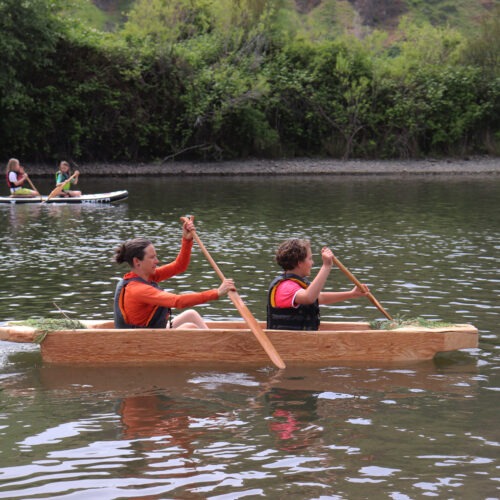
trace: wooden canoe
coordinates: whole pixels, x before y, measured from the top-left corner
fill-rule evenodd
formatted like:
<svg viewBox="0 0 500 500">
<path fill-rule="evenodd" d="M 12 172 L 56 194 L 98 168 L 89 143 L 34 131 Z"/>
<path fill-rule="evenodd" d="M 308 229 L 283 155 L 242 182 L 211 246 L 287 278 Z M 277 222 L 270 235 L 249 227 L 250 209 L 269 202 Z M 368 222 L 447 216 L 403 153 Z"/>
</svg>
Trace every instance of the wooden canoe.
<svg viewBox="0 0 500 500">
<path fill-rule="evenodd" d="M 208 322 L 209 330 L 115 329 L 112 321 L 84 321 L 86 329 L 52 331 L 47 334 L 41 344 L 41 354 L 44 362 L 63 365 L 93 365 L 97 366 L 130 365 L 175 364 L 214 362 L 262 365 L 268 365 L 270 360 L 243 321 Z M 431 360 L 437 353 L 478 347 L 478 331 L 473 325 L 459 324 L 439 328 L 405 327 L 392 330 L 372 330 L 367 322 L 323 322 L 318 332 L 266 330 L 268 337 L 287 364 L 307 363 L 324 365 L 345 361 L 362 361 L 385 362 Z M 29 327 L 15 325 L 0 327 L 0 340 L 19 342 L 32 342 L 41 333 Z"/>
</svg>

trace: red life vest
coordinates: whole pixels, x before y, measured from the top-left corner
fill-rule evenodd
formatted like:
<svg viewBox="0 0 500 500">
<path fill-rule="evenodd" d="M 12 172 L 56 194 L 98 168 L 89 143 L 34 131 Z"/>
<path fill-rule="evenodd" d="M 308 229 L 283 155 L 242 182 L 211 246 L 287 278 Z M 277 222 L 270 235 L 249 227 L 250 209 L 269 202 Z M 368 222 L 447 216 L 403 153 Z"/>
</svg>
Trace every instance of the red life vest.
<svg viewBox="0 0 500 500">
<path fill-rule="evenodd" d="M 15 173 L 16 177 L 16 181 L 18 180 L 19 176 L 17 172 L 13 171 L 6 173 L 6 181 L 8 186 L 11 191 L 14 189 L 14 190 L 19 188 L 22 186 L 17 186 L 12 182 L 10 181 L 9 176 L 11 172 Z"/>
</svg>

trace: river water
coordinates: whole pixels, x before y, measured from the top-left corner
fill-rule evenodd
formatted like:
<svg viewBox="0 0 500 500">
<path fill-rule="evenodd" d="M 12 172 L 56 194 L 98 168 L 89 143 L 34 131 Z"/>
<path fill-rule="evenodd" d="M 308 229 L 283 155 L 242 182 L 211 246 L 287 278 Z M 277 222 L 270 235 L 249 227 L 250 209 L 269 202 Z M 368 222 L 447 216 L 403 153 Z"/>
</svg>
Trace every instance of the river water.
<svg viewBox="0 0 500 500">
<path fill-rule="evenodd" d="M 499 398 L 500 388 L 499 321 L 500 177 L 403 177 L 298 176 L 288 177 L 81 178 L 83 192 L 129 189 L 129 200 L 116 206 L 0 206 L 0 256 L 1 262 L 0 321 L 67 315 L 74 318 L 110 319 L 114 286 L 124 270 L 112 262 L 113 248 L 125 238 L 141 235 L 151 238 L 162 261 L 173 260 L 180 246 L 180 216 L 194 213 L 198 234 L 226 276 L 235 278 L 240 294 L 256 317 L 264 320 L 267 285 L 278 272 L 273 259 L 276 246 L 288 236 L 309 237 L 318 264 L 320 247 L 327 244 L 393 315 L 472 323 L 480 330 L 480 348 L 439 355 L 430 362 L 390 364 L 363 363 L 275 370 L 271 365 L 254 368 L 235 366 L 137 367 L 132 369 L 60 367 L 43 364 L 37 346 L 0 342 L 0 498 L 117 499 L 227 499 L 246 498 L 331 499 L 500 498 L 500 463 Z M 195 245 L 189 271 L 165 283 L 166 289 L 186 292 L 216 287 L 220 281 Z M 322 319 L 373 320 L 381 315 L 365 298 L 322 308 Z M 238 313 L 227 299 L 197 307 L 209 319 L 238 318 Z M 352 287 L 340 271 L 333 270 L 327 289 L 346 290 Z M 46 179 L 35 183 L 42 192 L 51 191 Z"/>
</svg>

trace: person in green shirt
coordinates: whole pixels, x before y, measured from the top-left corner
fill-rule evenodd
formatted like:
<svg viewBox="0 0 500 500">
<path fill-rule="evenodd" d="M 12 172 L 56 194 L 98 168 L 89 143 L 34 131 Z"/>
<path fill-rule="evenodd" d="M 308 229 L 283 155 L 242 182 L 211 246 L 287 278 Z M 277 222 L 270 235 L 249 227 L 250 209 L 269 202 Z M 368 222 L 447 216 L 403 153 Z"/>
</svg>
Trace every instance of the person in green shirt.
<svg viewBox="0 0 500 500">
<path fill-rule="evenodd" d="M 79 175 L 79 171 L 74 171 L 77 175 L 69 182 L 66 181 L 71 177 L 70 166 L 67 161 L 60 161 L 59 169 L 56 174 L 56 187 L 64 184 L 63 189 L 59 196 L 66 197 L 79 197 L 82 195 L 81 191 L 71 189 L 72 185 L 76 185 L 78 183 Z"/>
</svg>

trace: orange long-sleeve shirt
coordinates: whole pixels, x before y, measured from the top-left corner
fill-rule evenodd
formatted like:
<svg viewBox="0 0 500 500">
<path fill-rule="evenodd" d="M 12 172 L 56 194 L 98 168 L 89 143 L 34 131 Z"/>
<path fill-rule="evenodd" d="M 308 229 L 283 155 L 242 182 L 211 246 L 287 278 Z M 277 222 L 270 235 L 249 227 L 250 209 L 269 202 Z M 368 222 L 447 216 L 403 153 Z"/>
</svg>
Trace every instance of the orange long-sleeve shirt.
<svg viewBox="0 0 500 500">
<path fill-rule="evenodd" d="M 132 281 L 127 284 L 125 292 L 124 303 L 124 309 L 127 323 L 139 326 L 145 326 L 153 311 L 156 306 L 161 306 L 179 309 L 190 307 L 213 300 L 217 300 L 219 297 L 217 289 L 208 290 L 202 292 L 179 295 L 164 291 L 137 281 Z M 150 281 L 160 282 L 185 271 L 189 265 L 193 240 L 188 240 L 183 238 L 180 252 L 174 261 L 168 264 L 158 267 L 150 278 Z M 130 272 L 124 275 L 124 279 L 129 279 L 137 276 L 135 272 Z"/>
</svg>

